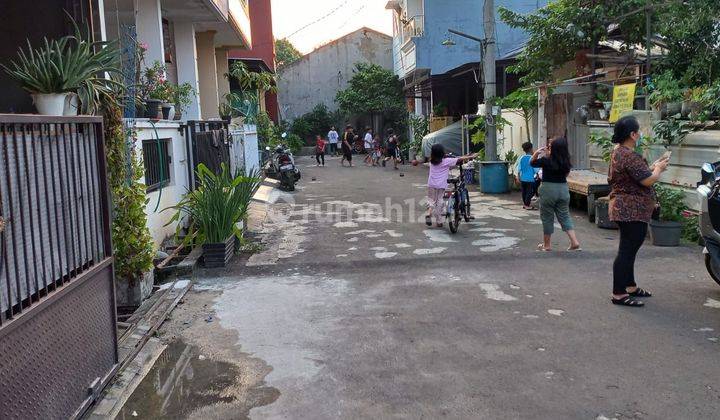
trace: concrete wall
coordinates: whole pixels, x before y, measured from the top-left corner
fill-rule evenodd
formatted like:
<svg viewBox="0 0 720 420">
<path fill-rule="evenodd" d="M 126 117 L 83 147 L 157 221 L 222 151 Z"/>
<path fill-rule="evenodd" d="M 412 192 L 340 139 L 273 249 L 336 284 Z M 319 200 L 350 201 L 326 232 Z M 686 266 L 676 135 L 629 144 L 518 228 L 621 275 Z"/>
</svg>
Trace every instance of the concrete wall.
<svg viewBox="0 0 720 420">
<path fill-rule="evenodd" d="M 689 134 L 680 146 L 673 146 L 669 149 L 673 152 L 670 166 L 661 178 L 662 182 L 670 185 L 682 187 L 686 193 L 686 202 L 692 209 L 698 209 L 699 204 L 695 192 L 696 185 L 700 178 L 700 168 L 703 163 L 720 161 L 720 130 L 708 130 Z M 607 174 L 608 166 L 602 159 L 599 149 L 592 145 L 588 145 L 588 152 L 593 170 L 603 174 Z M 643 135 L 652 135 L 649 112 L 635 112 L 641 123 Z M 660 157 L 665 151 L 663 146 L 653 145 L 646 151 L 647 161 L 652 162 Z M 592 128 L 590 132 L 605 131 L 611 135 L 613 129 L 609 126 Z"/>
<path fill-rule="evenodd" d="M 177 224 L 166 225 L 175 213 L 170 210 L 162 212 L 162 210 L 178 203 L 187 190 L 188 182 L 185 137 L 179 130 L 181 123 L 166 121 L 161 121 L 156 123 L 159 139 L 170 138 L 172 146 L 170 152 L 171 158 L 170 183 L 163 187 L 162 191 L 157 190 L 147 194 L 147 203 L 145 211 L 147 218 L 147 224 L 156 247 L 160 246 L 164 240 L 174 235 L 176 230 Z M 135 120 L 130 126 L 136 128 L 137 140 L 135 145 L 138 156 L 142 156 L 142 141 L 156 138 L 155 133 L 150 123 L 145 120 Z"/>
<path fill-rule="evenodd" d="M 318 104 L 324 104 L 332 111 L 338 108 L 335 99 L 337 92 L 346 88 L 351 77 L 356 63 L 365 62 L 374 63 L 392 71 L 392 41 L 390 37 L 371 30 L 361 29 L 315 50 L 291 65 L 284 68 L 278 73 L 278 95 L 281 119 L 292 120 L 310 111 Z"/>
</svg>

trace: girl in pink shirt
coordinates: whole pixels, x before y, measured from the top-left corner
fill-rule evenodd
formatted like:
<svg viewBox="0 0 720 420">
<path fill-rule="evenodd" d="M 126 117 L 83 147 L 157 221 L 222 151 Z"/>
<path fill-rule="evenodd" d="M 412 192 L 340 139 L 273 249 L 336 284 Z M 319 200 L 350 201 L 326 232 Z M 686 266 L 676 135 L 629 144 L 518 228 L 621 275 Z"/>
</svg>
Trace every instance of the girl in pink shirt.
<svg viewBox="0 0 720 420">
<path fill-rule="evenodd" d="M 478 154 L 474 154 L 453 158 L 445 157 L 445 152 L 444 147 L 440 144 L 436 144 L 431 147 L 430 167 L 428 181 L 428 213 L 425 220 L 427 226 L 432 226 L 432 220 L 434 217 L 437 228 L 444 226 L 442 221 L 444 214 L 444 194 L 448 185 L 447 181 L 450 169 L 462 163 L 475 158 Z"/>
</svg>

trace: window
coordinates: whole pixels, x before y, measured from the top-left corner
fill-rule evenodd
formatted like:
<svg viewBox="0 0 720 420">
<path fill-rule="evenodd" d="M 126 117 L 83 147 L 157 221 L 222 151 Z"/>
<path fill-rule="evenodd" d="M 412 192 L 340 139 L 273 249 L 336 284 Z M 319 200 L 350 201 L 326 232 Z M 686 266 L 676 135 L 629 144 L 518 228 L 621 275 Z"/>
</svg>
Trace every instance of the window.
<svg viewBox="0 0 720 420">
<path fill-rule="evenodd" d="M 147 140 L 143 140 L 142 146 L 143 150 L 143 160 L 145 172 L 145 183 L 147 188 L 147 192 L 151 192 L 169 184 L 171 178 L 170 171 L 172 158 L 169 152 L 171 141 L 170 137 L 158 140 L 154 139 Z"/>
</svg>

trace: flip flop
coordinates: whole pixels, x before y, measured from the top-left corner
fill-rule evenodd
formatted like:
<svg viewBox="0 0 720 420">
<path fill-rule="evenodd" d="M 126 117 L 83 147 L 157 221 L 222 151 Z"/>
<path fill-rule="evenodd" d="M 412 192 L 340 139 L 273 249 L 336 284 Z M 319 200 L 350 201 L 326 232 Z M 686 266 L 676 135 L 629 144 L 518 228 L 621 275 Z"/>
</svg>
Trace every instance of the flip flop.
<svg viewBox="0 0 720 420">
<path fill-rule="evenodd" d="M 575 252 L 582 251 L 581 245 L 576 247 L 570 247 L 566 250 L 569 252 Z"/>
<path fill-rule="evenodd" d="M 635 307 L 643 307 L 645 303 L 631 296 L 626 296 L 626 297 L 619 299 L 611 298 L 612 303 L 616 305 Z"/>
<path fill-rule="evenodd" d="M 634 297 L 652 297 L 651 293 L 643 289 L 638 287 L 633 293 L 628 292 L 629 296 Z"/>
<path fill-rule="evenodd" d="M 545 248 L 543 243 L 539 243 L 541 244 L 538 244 L 537 249 L 539 251 L 549 252 L 553 250 Z"/>
</svg>

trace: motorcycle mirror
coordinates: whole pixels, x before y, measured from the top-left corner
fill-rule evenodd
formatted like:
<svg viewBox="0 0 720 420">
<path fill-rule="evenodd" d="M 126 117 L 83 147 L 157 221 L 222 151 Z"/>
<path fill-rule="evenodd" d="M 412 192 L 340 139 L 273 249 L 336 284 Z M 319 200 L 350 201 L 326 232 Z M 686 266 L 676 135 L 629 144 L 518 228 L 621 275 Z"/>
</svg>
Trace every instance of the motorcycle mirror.
<svg viewBox="0 0 720 420">
<path fill-rule="evenodd" d="M 708 163 L 704 163 L 701 168 L 701 183 L 706 184 L 715 181 L 716 177 L 715 168 L 712 164 Z"/>
</svg>

